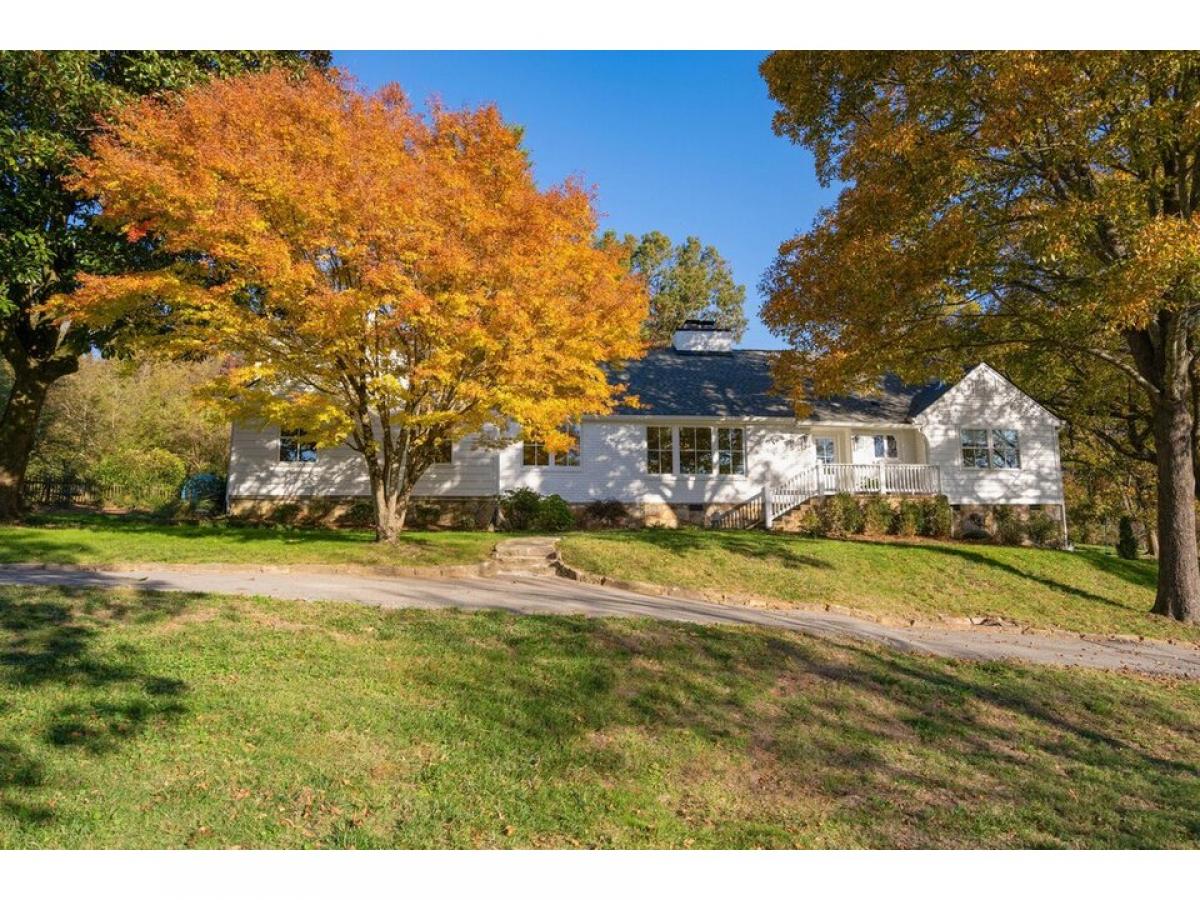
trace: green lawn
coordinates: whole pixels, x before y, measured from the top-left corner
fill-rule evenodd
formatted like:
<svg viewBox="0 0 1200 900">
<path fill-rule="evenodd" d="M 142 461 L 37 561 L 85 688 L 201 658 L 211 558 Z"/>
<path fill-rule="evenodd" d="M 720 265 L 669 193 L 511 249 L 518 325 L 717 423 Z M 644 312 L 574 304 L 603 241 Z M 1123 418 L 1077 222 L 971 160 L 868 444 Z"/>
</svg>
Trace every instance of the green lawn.
<svg viewBox="0 0 1200 900">
<path fill-rule="evenodd" d="M 370 532 L 235 526 L 220 524 L 172 524 L 149 518 L 81 514 L 49 516 L 33 519 L 27 527 L 0 527 L 0 563 L 27 561 L 79 564 L 132 562 L 263 564 L 320 564 L 376 566 L 436 566 L 479 562 L 491 554 L 497 536 L 484 532 L 405 532 L 395 546 L 376 545 Z"/>
<path fill-rule="evenodd" d="M 956 662 L 778 633 L 641 621 L 383 610 L 350 606 L 194 596 L 0 588 L 0 847 L 858 847 L 862 846 L 1131 847 L 1200 846 L 1200 685 L 1050 668 Z"/>
<path fill-rule="evenodd" d="M 1117 633 L 1200 641 L 1200 627 L 1182 625 L 1148 612 L 1153 603 L 1156 568 L 1152 560 L 1126 561 L 1099 547 L 1070 552 L 935 541 L 833 541 L 754 532 L 649 529 L 635 532 L 600 532 L 571 535 L 563 543 L 564 561 L 579 568 L 612 577 L 771 598 L 783 605 L 834 604 L 870 613 L 930 620 L 940 616 L 997 615 L 1029 625 L 1094 633 Z"/>
<path fill-rule="evenodd" d="M 836 605 L 875 614 L 932 621 L 941 616 L 996 615 L 1030 625 L 1092 633 L 1121 633 L 1200 642 L 1200 628 L 1182 625 L 1147 613 L 1153 602 L 1155 564 L 1152 560 L 1124 561 L 1103 548 L 1084 548 L 1074 553 L 962 543 L 923 541 L 831 541 L 757 532 L 648 529 L 636 531 L 585 532 L 566 535 L 562 547 L 566 562 L 592 572 L 619 578 L 759 597 L 784 605 Z M 87 564 L 128 562 L 430 566 L 478 562 L 488 556 L 501 535 L 461 531 L 404 533 L 395 547 L 375 545 L 369 532 L 171 524 L 147 518 L 83 515 L 43 517 L 23 527 L 0 527 L 0 563 L 27 561 Z"/>
</svg>

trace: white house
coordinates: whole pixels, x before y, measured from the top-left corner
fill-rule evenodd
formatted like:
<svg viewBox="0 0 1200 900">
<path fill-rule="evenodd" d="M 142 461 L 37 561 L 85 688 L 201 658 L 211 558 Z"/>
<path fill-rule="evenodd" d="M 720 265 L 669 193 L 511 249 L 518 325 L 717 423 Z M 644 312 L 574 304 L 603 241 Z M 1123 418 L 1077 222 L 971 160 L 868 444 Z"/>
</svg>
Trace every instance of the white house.
<svg viewBox="0 0 1200 900">
<path fill-rule="evenodd" d="M 768 524 L 813 497 L 838 491 L 900 495 L 944 494 L 961 516 L 1000 505 L 1039 509 L 1063 521 L 1063 498 L 1058 433 L 1062 423 L 985 363 L 975 367 L 954 385 L 907 386 L 886 378 L 875 395 L 813 399 L 810 415 L 798 419 L 789 399 L 774 392 L 769 369 L 772 352 L 732 349 L 732 336 L 704 322 L 690 322 L 675 334 L 672 347 L 652 351 L 614 374 L 641 401 L 638 408 L 621 407 L 609 416 L 582 419 L 576 451 L 547 455 L 540 445 L 515 441 L 496 449 L 468 436 L 452 447 L 448 461 L 433 466 L 417 483 L 418 516 L 486 525 L 499 494 L 522 487 L 558 494 L 575 506 L 610 497 L 622 501 L 636 518 L 647 523 L 740 526 Z M 233 429 L 228 488 L 230 510 L 237 513 L 285 502 L 343 504 L 369 495 L 362 459 L 347 446 L 316 450 L 298 435 L 281 435 L 277 428 L 238 423 Z"/>
</svg>

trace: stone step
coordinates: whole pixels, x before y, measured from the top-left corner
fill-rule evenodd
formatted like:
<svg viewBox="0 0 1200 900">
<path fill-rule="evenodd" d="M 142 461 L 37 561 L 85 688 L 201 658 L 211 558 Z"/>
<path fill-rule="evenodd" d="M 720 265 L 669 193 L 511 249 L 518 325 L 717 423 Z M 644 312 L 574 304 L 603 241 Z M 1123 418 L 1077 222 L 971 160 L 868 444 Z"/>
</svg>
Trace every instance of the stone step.
<svg viewBox="0 0 1200 900">
<path fill-rule="evenodd" d="M 496 558 L 509 559 L 543 559 L 552 558 L 557 555 L 556 550 L 543 547 L 536 547 L 508 548 L 498 547 L 495 554 Z"/>
<path fill-rule="evenodd" d="M 519 538 L 502 541 L 496 546 L 493 556 L 497 574 L 504 575 L 551 575 L 555 573 L 559 558 L 556 539 L 539 537 L 537 538 Z"/>
<path fill-rule="evenodd" d="M 539 567 L 535 566 L 522 567 L 518 566 L 502 566 L 497 569 L 495 574 L 501 576 L 550 576 L 556 574 L 554 569 L 549 566 L 543 566 Z"/>
</svg>

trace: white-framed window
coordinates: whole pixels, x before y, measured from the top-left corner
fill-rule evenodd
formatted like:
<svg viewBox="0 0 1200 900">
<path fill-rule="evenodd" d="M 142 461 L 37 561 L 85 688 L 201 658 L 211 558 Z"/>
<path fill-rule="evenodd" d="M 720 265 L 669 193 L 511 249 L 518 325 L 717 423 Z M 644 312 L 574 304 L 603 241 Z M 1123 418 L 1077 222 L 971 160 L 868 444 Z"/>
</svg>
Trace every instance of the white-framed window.
<svg viewBox="0 0 1200 900">
<path fill-rule="evenodd" d="M 873 453 L 875 459 L 898 459 L 898 446 L 895 434 L 876 434 L 872 435 Z"/>
<path fill-rule="evenodd" d="M 548 453 L 543 442 L 535 441 L 524 441 L 522 449 L 522 465 L 527 466 L 543 466 L 578 467 L 580 463 L 580 426 L 576 423 L 570 423 L 561 430 L 572 439 L 572 443 L 568 450 L 557 453 Z"/>
<path fill-rule="evenodd" d="M 744 475 L 746 471 L 746 461 L 744 429 L 739 427 L 731 428 L 717 428 L 717 445 L 718 449 L 717 470 L 719 474 L 728 475 Z"/>
<path fill-rule="evenodd" d="M 546 451 L 544 443 L 537 441 L 524 441 L 522 449 L 522 464 L 525 466 L 546 466 L 550 465 L 550 454 Z"/>
<path fill-rule="evenodd" d="M 580 466 L 580 426 L 576 423 L 570 423 L 562 429 L 571 439 L 572 443 L 565 452 L 553 454 L 552 464 L 559 466 L 576 467 Z"/>
<path fill-rule="evenodd" d="M 315 462 L 317 458 L 317 452 L 315 442 L 304 440 L 305 432 L 299 430 L 281 431 L 279 446 L 279 462 L 294 463 L 302 463 Z"/>
<path fill-rule="evenodd" d="M 680 474 L 727 475 L 745 475 L 747 470 L 747 455 L 745 429 L 740 427 L 679 426 L 646 426 L 646 464 L 648 474 L 674 474 L 677 465 Z M 674 461 L 678 453 L 678 464 Z"/>
<path fill-rule="evenodd" d="M 1020 468 L 1019 432 L 1015 429 L 962 428 L 961 433 L 961 453 L 964 467 L 977 469 L 994 468 Z"/>
<path fill-rule="evenodd" d="M 997 468 L 1020 468 L 1019 432 L 1014 429 L 992 429 L 990 433 L 992 444 L 992 467 Z"/>
<path fill-rule="evenodd" d="M 832 465 L 836 463 L 836 440 L 832 437 L 815 437 L 814 442 L 816 453 L 816 458 L 819 463 Z"/>
<path fill-rule="evenodd" d="M 648 474 L 674 474 L 674 461 L 673 428 L 666 426 L 648 426 L 646 430 L 647 470 Z"/>
<path fill-rule="evenodd" d="M 685 474 L 712 474 L 714 470 L 713 436 L 711 427 L 700 427 L 680 426 L 679 431 L 679 443 L 680 473 Z"/>
</svg>

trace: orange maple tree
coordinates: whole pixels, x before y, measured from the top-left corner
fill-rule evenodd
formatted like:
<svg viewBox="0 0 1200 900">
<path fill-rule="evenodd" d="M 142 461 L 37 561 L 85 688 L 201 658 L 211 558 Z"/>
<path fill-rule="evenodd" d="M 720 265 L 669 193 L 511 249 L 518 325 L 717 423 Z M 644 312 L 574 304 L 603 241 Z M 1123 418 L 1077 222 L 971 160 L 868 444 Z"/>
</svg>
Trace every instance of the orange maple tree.
<svg viewBox="0 0 1200 900">
<path fill-rule="evenodd" d="M 134 238 L 150 235 L 175 257 L 161 270 L 110 277 L 87 277 L 78 291 L 57 300 L 57 312 L 101 327 L 119 321 L 139 326 L 123 330 L 133 350 L 177 356 L 228 355 L 229 365 L 207 395 L 232 415 L 306 432 L 320 447 L 345 442 L 363 456 L 381 540 L 391 540 L 402 527 L 413 486 L 447 440 L 488 433 L 501 439 L 518 431 L 562 450 L 564 422 L 611 410 L 619 391 L 607 380 L 603 365 L 640 354 L 639 329 L 648 309 L 644 284 L 627 273 L 617 249 L 595 246 L 596 220 L 589 193 L 574 181 L 540 191 L 518 133 L 492 108 L 415 111 L 395 85 L 369 95 L 336 78 L 265 73 L 215 82 L 174 99 L 132 105 L 93 141 L 93 156 L 79 161 L 78 187 L 97 196 L 106 220 Z"/>
</svg>

